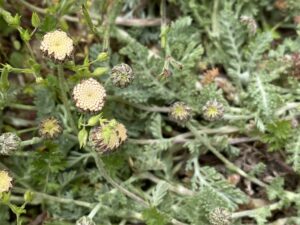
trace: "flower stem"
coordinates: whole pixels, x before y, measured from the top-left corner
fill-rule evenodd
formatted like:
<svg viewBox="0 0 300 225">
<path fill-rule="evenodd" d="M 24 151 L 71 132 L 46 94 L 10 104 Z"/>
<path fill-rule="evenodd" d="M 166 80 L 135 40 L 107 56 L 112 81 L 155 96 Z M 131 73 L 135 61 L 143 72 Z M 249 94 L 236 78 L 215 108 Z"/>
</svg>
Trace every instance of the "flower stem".
<svg viewBox="0 0 300 225">
<path fill-rule="evenodd" d="M 32 139 L 24 141 L 21 142 L 21 147 L 24 147 L 29 145 L 33 145 L 41 142 L 43 139 L 39 137 L 33 137 Z"/>
<path fill-rule="evenodd" d="M 78 130 L 72 114 L 71 112 L 70 105 L 68 100 L 67 93 L 68 87 L 66 81 L 64 77 L 63 71 L 63 67 L 60 63 L 57 68 L 58 68 L 58 73 L 59 85 L 61 97 L 61 99 L 65 107 L 69 118 L 70 124 L 73 130 L 73 132 L 78 133 Z"/>
<path fill-rule="evenodd" d="M 93 156 L 95 160 L 96 164 L 97 167 L 102 176 L 106 179 L 107 182 L 127 196 L 134 200 L 138 202 L 145 207 L 148 207 L 149 205 L 145 200 L 133 193 L 129 191 L 125 188 L 120 185 L 110 177 L 106 170 L 105 170 L 103 162 L 99 156 L 96 152 L 93 152 Z"/>
<path fill-rule="evenodd" d="M 214 155 L 226 165 L 226 167 L 242 176 L 243 177 L 258 185 L 262 187 L 266 187 L 267 185 L 263 182 L 256 178 L 249 175 L 241 169 L 239 168 L 231 162 L 225 157 L 215 148 L 203 137 L 191 123 L 188 123 L 187 126 L 190 130 L 195 136 L 198 139 L 211 151 Z"/>
<path fill-rule="evenodd" d="M 101 207 L 102 204 L 100 203 L 98 203 L 92 210 L 89 214 L 88 216 L 90 219 L 94 219 L 93 218 L 97 213 Z"/>
</svg>

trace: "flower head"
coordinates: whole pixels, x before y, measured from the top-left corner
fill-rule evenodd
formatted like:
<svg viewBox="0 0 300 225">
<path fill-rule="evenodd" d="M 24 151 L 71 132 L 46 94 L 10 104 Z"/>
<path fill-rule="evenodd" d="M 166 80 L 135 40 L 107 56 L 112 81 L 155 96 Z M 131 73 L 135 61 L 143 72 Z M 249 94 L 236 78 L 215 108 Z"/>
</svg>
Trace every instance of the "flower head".
<svg viewBox="0 0 300 225">
<path fill-rule="evenodd" d="M 257 31 L 257 24 L 255 20 L 254 19 L 254 18 L 247 16 L 244 15 L 240 17 L 240 20 L 242 24 L 246 25 L 248 29 L 251 33 L 251 34 L 255 34 Z"/>
<path fill-rule="evenodd" d="M 8 155 L 17 150 L 19 147 L 21 143 L 21 139 L 14 133 L 9 132 L 7 133 L 3 133 L 0 137 L 0 155 Z"/>
<path fill-rule="evenodd" d="M 120 123 L 115 120 L 109 120 L 111 121 L 104 122 L 102 125 L 98 126 L 92 128 L 89 135 L 89 144 L 95 151 L 103 153 L 107 153 L 114 150 L 120 146 L 127 138 L 127 131 L 124 125 Z"/>
<path fill-rule="evenodd" d="M 12 186 L 12 179 L 9 175 L 8 172 L 1 170 L 0 171 L 0 193 L 9 191 L 9 190 Z"/>
<path fill-rule="evenodd" d="M 113 84 L 118 87 L 123 88 L 127 87 L 133 80 L 134 78 L 133 70 L 132 69 L 129 65 L 123 63 L 115 66 L 114 66 L 111 72 L 111 76 Z"/>
<path fill-rule="evenodd" d="M 223 104 L 220 103 L 216 100 L 211 100 L 213 101 L 208 101 L 204 106 L 202 110 L 203 110 L 203 115 L 205 119 L 209 121 L 213 121 L 218 120 L 222 118 L 224 114 L 224 108 Z"/>
<path fill-rule="evenodd" d="M 83 80 L 74 87 L 72 94 L 72 96 L 76 106 L 80 111 L 94 113 L 98 112 L 103 108 L 105 100 L 106 94 L 106 92 L 103 86 L 96 80 L 92 78 L 88 78 L 90 79 Z"/>
<path fill-rule="evenodd" d="M 181 123 L 184 123 L 188 121 L 191 117 L 191 108 L 184 103 L 182 102 L 177 102 L 172 105 L 172 106 L 169 113 L 169 117 L 174 121 Z"/>
<path fill-rule="evenodd" d="M 43 53 L 49 57 L 56 59 L 54 60 L 62 61 L 66 59 L 68 57 L 70 57 L 74 49 L 73 42 L 73 41 L 64 31 L 58 30 L 54 30 L 56 31 L 49 32 L 45 34 L 41 43 L 40 48 Z"/>
<path fill-rule="evenodd" d="M 209 221 L 211 225 L 230 225 L 231 223 L 231 214 L 226 208 L 218 207 L 220 208 L 216 208 L 209 213 Z"/>
<path fill-rule="evenodd" d="M 78 220 L 76 221 L 76 225 L 96 225 L 94 221 L 92 221 L 94 220 L 88 217 L 84 216 L 82 217 Z"/>
<path fill-rule="evenodd" d="M 39 135 L 44 138 L 49 139 L 53 139 L 59 136 L 62 132 L 62 127 L 60 121 L 54 117 L 49 117 L 42 120 L 39 125 Z"/>
</svg>

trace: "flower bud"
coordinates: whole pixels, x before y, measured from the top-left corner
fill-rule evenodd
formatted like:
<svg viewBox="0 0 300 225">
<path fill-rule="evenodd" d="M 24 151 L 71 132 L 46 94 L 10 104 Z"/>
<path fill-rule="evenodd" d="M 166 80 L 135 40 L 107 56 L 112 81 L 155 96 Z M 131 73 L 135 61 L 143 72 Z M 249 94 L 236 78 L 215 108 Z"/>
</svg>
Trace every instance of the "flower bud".
<svg viewBox="0 0 300 225">
<path fill-rule="evenodd" d="M 216 208 L 209 213 L 209 221 L 211 225 L 230 225 L 231 223 L 231 214 L 226 208 L 218 207 L 220 208 Z"/>
<path fill-rule="evenodd" d="M 208 101 L 205 105 L 202 110 L 203 110 L 203 115 L 204 119 L 208 120 L 209 121 L 214 121 L 218 120 L 222 118 L 224 114 L 224 108 L 223 104 L 219 102 L 216 100 L 211 100 L 213 101 Z"/>
<path fill-rule="evenodd" d="M 120 123 L 115 120 L 112 120 L 104 122 L 99 126 L 94 127 L 90 130 L 89 137 L 89 144 L 94 150 L 103 154 L 108 153 L 118 148 L 127 138 L 127 131 L 124 125 Z"/>
<path fill-rule="evenodd" d="M 177 102 L 173 104 L 173 105 L 170 109 L 169 115 L 170 119 L 179 123 L 184 123 L 188 121 L 191 117 L 191 108 L 184 103 L 182 102 Z"/>
<path fill-rule="evenodd" d="M 19 148 L 21 143 L 21 139 L 14 133 L 9 132 L 7 133 L 3 133 L 0 137 L 0 155 L 9 155 L 11 154 Z"/>
<path fill-rule="evenodd" d="M 124 88 L 128 86 L 133 81 L 134 77 L 133 71 L 131 67 L 128 65 L 123 63 L 115 66 L 114 66 L 111 72 L 111 76 L 113 84 L 117 87 Z"/>
<path fill-rule="evenodd" d="M 90 218 L 86 216 L 81 217 L 79 220 L 76 221 L 76 225 L 96 225 L 94 221 Z"/>
<path fill-rule="evenodd" d="M 51 116 L 51 117 L 46 118 L 41 121 L 39 125 L 39 131 L 38 129 L 39 134 L 42 138 L 49 139 L 53 139 L 59 136 L 62 132 L 62 127 L 60 121 L 54 117 Z"/>
</svg>

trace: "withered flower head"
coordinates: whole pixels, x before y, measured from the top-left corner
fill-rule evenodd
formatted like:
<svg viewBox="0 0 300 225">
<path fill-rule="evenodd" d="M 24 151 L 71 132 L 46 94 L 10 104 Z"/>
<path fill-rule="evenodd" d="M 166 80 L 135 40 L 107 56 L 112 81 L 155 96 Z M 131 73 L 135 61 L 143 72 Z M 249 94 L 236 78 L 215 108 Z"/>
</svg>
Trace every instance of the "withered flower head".
<svg viewBox="0 0 300 225">
<path fill-rule="evenodd" d="M 92 128 L 89 134 L 89 144 L 95 151 L 105 154 L 103 153 L 108 153 L 118 148 L 127 138 L 127 131 L 124 125 L 120 123 L 113 119 L 113 120 L 108 121 L 103 123 L 102 125 L 98 126 Z"/>
<path fill-rule="evenodd" d="M 188 121 L 191 117 L 191 108 L 184 103 L 182 102 L 175 102 L 170 109 L 169 116 L 171 119 L 172 120 L 180 123 L 184 123 Z"/>
<path fill-rule="evenodd" d="M 9 155 L 18 149 L 21 143 L 21 139 L 14 133 L 9 132 L 7 133 L 3 133 L 0 137 L 0 155 Z"/>
<path fill-rule="evenodd" d="M 248 29 L 251 33 L 251 34 L 255 34 L 257 30 L 257 24 L 254 18 L 252 17 L 246 16 L 244 15 L 240 17 L 240 20 L 242 24 L 246 25 Z"/>
<path fill-rule="evenodd" d="M 76 225 L 96 225 L 94 221 L 92 221 L 94 220 L 86 216 L 84 216 L 82 217 L 78 220 L 76 221 Z"/>
<path fill-rule="evenodd" d="M 39 125 L 39 135 L 44 138 L 47 139 L 53 139 L 59 136 L 62 132 L 62 127 L 60 121 L 54 117 L 49 117 L 42 120 Z"/>
<path fill-rule="evenodd" d="M 209 213 L 209 221 L 211 225 L 230 225 L 231 223 L 231 213 L 225 208 L 219 207 L 217 208 L 216 208 Z"/>
<path fill-rule="evenodd" d="M 202 82 L 203 85 L 206 85 L 211 84 L 220 73 L 219 74 L 219 69 L 217 68 L 213 68 L 208 70 L 204 73 L 204 76 L 201 82 Z"/>
<path fill-rule="evenodd" d="M 4 192 L 8 192 L 11 187 L 12 187 L 12 179 L 6 171 L 0 170 L 0 193 Z"/>
<path fill-rule="evenodd" d="M 222 103 L 220 103 L 216 100 L 211 100 L 213 101 L 208 101 L 205 105 L 202 110 L 203 110 L 203 116 L 206 120 L 210 121 L 214 121 L 218 120 L 222 118 L 224 114 L 224 107 Z"/>
<path fill-rule="evenodd" d="M 92 78 L 88 78 L 90 79 L 83 80 L 74 87 L 72 94 L 73 99 L 77 108 L 81 111 L 85 112 L 94 113 L 98 112 L 103 108 L 105 100 L 106 94 L 106 92 L 103 86 L 96 80 Z"/>
<path fill-rule="evenodd" d="M 45 34 L 41 43 L 40 48 L 43 53 L 47 56 L 54 59 L 59 61 L 63 61 L 67 58 L 71 56 L 72 53 L 74 48 L 73 44 L 73 40 L 63 31 L 59 30 L 54 30 L 56 31 L 49 32 Z"/>
<path fill-rule="evenodd" d="M 112 68 L 111 75 L 112 81 L 114 85 L 118 87 L 123 88 L 127 87 L 133 81 L 134 77 L 133 71 L 131 67 L 129 65 L 122 63 L 118 65 L 117 65 Z"/>
</svg>

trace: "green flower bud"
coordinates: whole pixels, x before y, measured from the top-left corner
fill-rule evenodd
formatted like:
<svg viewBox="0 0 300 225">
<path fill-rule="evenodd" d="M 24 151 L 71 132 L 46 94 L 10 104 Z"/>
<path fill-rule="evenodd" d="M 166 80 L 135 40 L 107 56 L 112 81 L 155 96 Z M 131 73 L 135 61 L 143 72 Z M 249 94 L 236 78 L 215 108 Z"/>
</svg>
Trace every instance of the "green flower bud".
<svg viewBox="0 0 300 225">
<path fill-rule="evenodd" d="M 102 52 L 98 54 L 97 59 L 99 61 L 106 61 L 109 57 L 109 56 L 107 52 Z"/>
<path fill-rule="evenodd" d="M 15 134 L 10 132 L 6 133 L 3 133 L 0 137 L 0 155 L 9 155 L 11 154 L 19 148 L 21 143 L 21 139 Z"/>
<path fill-rule="evenodd" d="M 113 84 L 117 87 L 124 88 L 131 84 L 134 78 L 133 70 L 132 69 L 129 65 L 123 63 L 115 66 L 114 66 L 111 72 L 111 76 Z"/>
</svg>

